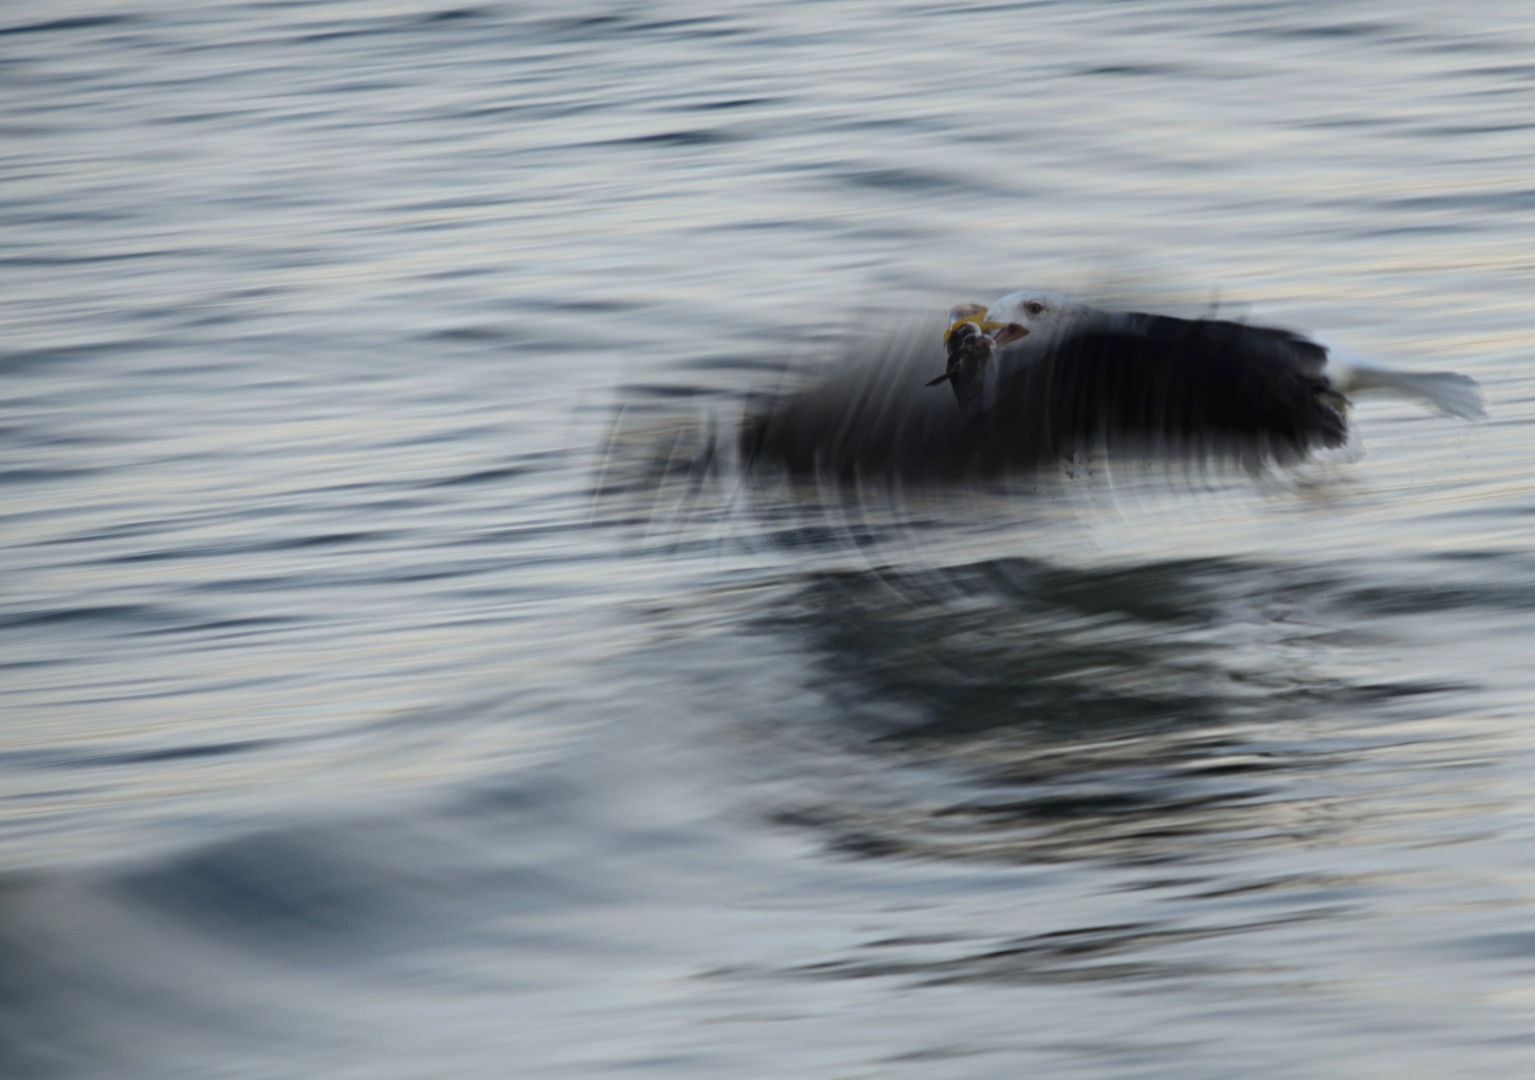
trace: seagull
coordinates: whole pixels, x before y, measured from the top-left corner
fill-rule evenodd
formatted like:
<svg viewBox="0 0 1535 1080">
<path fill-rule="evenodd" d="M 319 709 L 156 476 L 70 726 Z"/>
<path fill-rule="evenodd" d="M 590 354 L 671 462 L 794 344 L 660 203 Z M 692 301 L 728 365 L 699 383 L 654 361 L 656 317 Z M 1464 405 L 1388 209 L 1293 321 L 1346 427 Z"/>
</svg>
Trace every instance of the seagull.
<svg viewBox="0 0 1535 1080">
<path fill-rule="evenodd" d="M 784 467 L 788 472 L 865 480 L 881 475 L 914 480 L 994 475 L 1066 462 L 1097 452 L 1145 458 L 1216 457 L 1246 464 L 1299 461 L 1314 451 L 1350 445 L 1348 414 L 1354 397 L 1373 392 L 1415 399 L 1442 414 L 1471 420 L 1484 417 L 1480 388 L 1473 379 L 1451 372 L 1406 372 L 1382 366 L 1320 336 L 1226 320 L 1102 310 L 1054 292 L 1024 289 L 989 304 L 962 304 L 950 309 L 942 338 L 947 370 L 929 380 L 920 369 L 931 362 L 938 340 L 893 333 L 879 345 L 861 338 L 864 351 L 820 382 L 756 404 L 741 427 L 739 448 L 747 465 Z M 922 388 L 947 384 L 953 396 Z"/>
</svg>

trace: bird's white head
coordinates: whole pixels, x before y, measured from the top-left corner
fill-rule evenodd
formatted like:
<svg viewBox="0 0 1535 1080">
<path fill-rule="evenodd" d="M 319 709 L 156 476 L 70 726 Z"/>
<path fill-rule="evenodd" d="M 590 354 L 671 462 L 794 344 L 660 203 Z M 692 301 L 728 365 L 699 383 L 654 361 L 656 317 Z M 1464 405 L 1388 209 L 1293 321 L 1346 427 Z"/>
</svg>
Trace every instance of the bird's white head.
<svg viewBox="0 0 1535 1080">
<path fill-rule="evenodd" d="M 1039 290 L 1025 290 L 1006 295 L 992 304 L 983 317 L 989 322 L 1016 324 L 1028 331 L 1023 347 L 1032 351 L 1049 349 L 1061 341 L 1065 335 L 1102 315 L 1097 309 L 1071 300 L 1057 293 Z"/>
</svg>

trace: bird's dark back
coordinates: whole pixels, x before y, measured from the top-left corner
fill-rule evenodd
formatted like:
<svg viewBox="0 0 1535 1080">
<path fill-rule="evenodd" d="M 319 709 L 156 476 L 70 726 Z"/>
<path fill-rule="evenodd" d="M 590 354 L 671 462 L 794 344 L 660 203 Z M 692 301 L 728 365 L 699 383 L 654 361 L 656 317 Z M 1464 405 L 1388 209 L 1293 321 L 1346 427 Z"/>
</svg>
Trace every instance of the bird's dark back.
<svg viewBox="0 0 1535 1080">
<path fill-rule="evenodd" d="M 1325 401 L 1324 348 L 1287 331 L 1216 320 L 1190 320 L 1165 316 L 1131 315 L 1069 337 L 1047 356 L 1017 369 L 1007 380 L 984 437 L 991 461 L 1068 457 L 1100 444 L 1111 450 L 1241 452 L 1248 447 L 1284 456 L 1298 455 L 1318 446 L 1338 446 L 1346 440 L 1346 421 Z"/>
<path fill-rule="evenodd" d="M 1131 456 L 1214 455 L 1254 461 L 1298 458 L 1313 448 L 1341 445 L 1347 437 L 1345 419 L 1323 400 L 1325 349 L 1287 331 L 1229 322 L 1134 314 L 1071 335 L 1050 353 L 1027 361 L 1003 354 L 997 401 L 979 417 L 964 418 L 947 388 L 921 385 L 940 364 L 934 342 L 903 337 L 887 342 L 880 363 L 864 357 L 822 382 L 760 404 L 745 418 L 739 448 L 747 465 L 785 468 L 792 473 L 943 479 L 1037 467 L 1099 449 Z"/>
</svg>

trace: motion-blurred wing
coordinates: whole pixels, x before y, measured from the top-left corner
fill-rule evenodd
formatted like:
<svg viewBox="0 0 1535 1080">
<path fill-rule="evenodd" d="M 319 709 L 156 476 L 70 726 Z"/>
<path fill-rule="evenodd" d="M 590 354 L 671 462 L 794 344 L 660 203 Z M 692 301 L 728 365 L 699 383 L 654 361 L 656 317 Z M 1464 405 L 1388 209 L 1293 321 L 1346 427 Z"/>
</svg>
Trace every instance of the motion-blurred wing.
<svg viewBox="0 0 1535 1080">
<path fill-rule="evenodd" d="M 1220 321 L 1132 315 L 1109 328 L 1093 328 L 1070 337 L 1048 356 L 1018 369 L 1008 381 L 989 420 L 986 442 L 992 460 L 1039 460 L 1070 456 L 1097 446 L 1120 451 L 1271 453 L 1287 457 L 1346 442 L 1346 423 L 1322 373 L 1327 358 L 1324 348 L 1289 332 Z"/>
</svg>

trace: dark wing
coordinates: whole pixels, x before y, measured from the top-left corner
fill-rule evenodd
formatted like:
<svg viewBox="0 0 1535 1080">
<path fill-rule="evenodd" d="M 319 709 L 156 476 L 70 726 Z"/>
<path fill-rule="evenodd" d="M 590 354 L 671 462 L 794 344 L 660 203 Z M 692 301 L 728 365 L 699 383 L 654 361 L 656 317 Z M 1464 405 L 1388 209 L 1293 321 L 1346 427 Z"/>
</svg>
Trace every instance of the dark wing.
<svg viewBox="0 0 1535 1080">
<path fill-rule="evenodd" d="M 988 418 L 986 457 L 995 462 L 1058 459 L 1099 447 L 1122 453 L 1204 453 L 1295 458 L 1314 448 L 1340 446 L 1347 438 L 1345 418 L 1331 405 L 1323 373 L 1325 348 L 1287 331 L 1213 320 L 1189 320 L 1163 316 L 1123 316 L 1109 327 L 1089 329 L 1065 340 L 1051 355 L 1014 371 Z"/>
<path fill-rule="evenodd" d="M 922 386 L 942 363 L 929 328 L 866 344 L 825 380 L 755 404 L 743 420 L 738 446 L 745 465 L 842 478 L 952 479 L 1041 466 L 1101 448 L 1122 456 L 1227 456 L 1251 463 L 1296 459 L 1315 447 L 1340 445 L 1347 439 L 1344 418 L 1328 404 L 1324 348 L 1290 332 L 1212 320 L 1192 320 L 1137 314 L 1116 317 L 1109 326 L 1080 331 L 1048 355 L 1027 362 L 1003 354 L 998 400 L 980 416 L 966 417 L 946 390 Z"/>
</svg>

